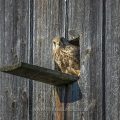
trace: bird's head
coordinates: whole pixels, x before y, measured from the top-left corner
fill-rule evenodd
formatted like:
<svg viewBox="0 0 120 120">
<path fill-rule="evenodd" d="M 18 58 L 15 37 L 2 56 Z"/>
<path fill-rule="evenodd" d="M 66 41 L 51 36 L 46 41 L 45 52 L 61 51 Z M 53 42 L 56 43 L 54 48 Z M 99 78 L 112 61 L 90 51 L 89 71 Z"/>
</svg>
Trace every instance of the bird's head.
<svg viewBox="0 0 120 120">
<path fill-rule="evenodd" d="M 52 41 L 53 47 L 54 50 L 60 48 L 60 47 L 64 47 L 66 44 L 67 43 L 66 39 L 62 37 L 57 36 L 55 37 L 54 37 Z"/>
<path fill-rule="evenodd" d="M 57 36 L 58 37 L 53 38 L 52 42 L 53 44 L 53 49 L 57 49 L 60 48 L 61 44 L 62 45 L 61 37 Z"/>
</svg>

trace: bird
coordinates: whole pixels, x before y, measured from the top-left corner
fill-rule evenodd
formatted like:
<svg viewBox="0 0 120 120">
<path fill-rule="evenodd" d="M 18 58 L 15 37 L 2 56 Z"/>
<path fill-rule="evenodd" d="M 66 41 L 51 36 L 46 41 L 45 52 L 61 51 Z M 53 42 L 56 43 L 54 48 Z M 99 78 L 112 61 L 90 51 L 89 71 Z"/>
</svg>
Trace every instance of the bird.
<svg viewBox="0 0 120 120">
<path fill-rule="evenodd" d="M 61 71 L 61 72 L 72 75 L 80 76 L 80 59 L 79 46 L 77 46 L 70 44 L 68 40 L 62 37 L 57 36 L 53 38 L 52 43 L 53 48 L 52 46 L 52 48 L 53 58 L 55 62 Z"/>
</svg>

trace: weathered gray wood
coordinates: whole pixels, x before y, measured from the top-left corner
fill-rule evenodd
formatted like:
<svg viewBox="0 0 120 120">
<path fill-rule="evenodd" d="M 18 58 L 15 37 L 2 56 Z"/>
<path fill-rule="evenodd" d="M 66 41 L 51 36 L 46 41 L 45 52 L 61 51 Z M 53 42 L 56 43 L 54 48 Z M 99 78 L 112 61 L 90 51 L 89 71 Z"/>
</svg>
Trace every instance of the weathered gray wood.
<svg viewBox="0 0 120 120">
<path fill-rule="evenodd" d="M 105 43 L 105 92 L 106 110 L 106 120 L 120 120 L 120 85 L 120 1 L 118 0 L 113 0 L 115 1 L 110 0 L 106 0 L 106 26 Z"/>
<path fill-rule="evenodd" d="M 79 80 L 79 77 L 66 74 L 62 73 L 63 72 L 58 72 L 54 70 L 52 70 L 45 68 L 29 64 L 25 63 L 19 63 L 17 64 L 16 64 L 8 66 L 4 66 L 0 68 L 0 71 L 11 74 L 26 78 L 34 80 L 45 83 L 58 86 L 62 85 L 66 85 L 71 83 L 77 81 L 78 78 Z"/>
<path fill-rule="evenodd" d="M 54 63 L 52 59 L 52 38 L 53 38 L 57 35 L 63 36 L 64 38 L 65 20 L 65 14 L 64 10 L 65 2 L 64 0 L 34 0 L 34 23 L 33 29 L 34 33 L 33 38 L 33 64 L 36 65 L 47 68 L 54 69 Z M 61 111 L 64 110 L 64 102 L 61 102 L 61 99 L 64 100 L 64 87 L 57 88 L 43 83 L 34 82 L 33 89 L 33 120 L 40 120 L 38 119 L 45 120 L 64 120 L 64 112 Z M 58 93 L 59 90 L 60 93 Z"/>
<path fill-rule="evenodd" d="M 102 0 L 97 1 L 95 0 L 90 1 L 88 0 L 69 0 L 68 3 L 68 31 L 73 30 L 75 30 L 80 36 L 80 58 L 81 68 L 80 66 L 81 72 L 81 77 L 79 81 L 78 82 L 68 86 L 66 96 L 67 94 L 67 102 L 66 106 L 67 110 L 66 115 L 66 119 L 79 120 L 79 119 L 84 120 L 82 119 L 89 120 L 102 120 L 102 69 L 102 14 Z"/>
<path fill-rule="evenodd" d="M 6 65 L 15 63 L 19 61 L 22 61 L 27 62 L 28 60 L 28 48 L 27 50 L 28 44 L 28 26 L 29 28 L 28 21 L 29 20 L 28 11 L 29 5 L 27 0 L 0 0 L 0 66 L 2 65 Z M 28 110 L 29 112 L 28 103 L 29 90 L 28 87 L 28 81 L 27 81 L 23 78 L 16 77 L 11 75 L 3 74 L 5 73 L 0 73 L 0 119 L 3 120 L 27 120 L 28 118 Z"/>
<path fill-rule="evenodd" d="M 120 6 L 119 0 L 111 1 L 113 0 L 94 0 L 90 1 L 88 0 L 34 0 L 33 31 L 34 35 L 32 36 L 32 31 L 30 34 L 29 22 L 30 6 L 29 2 L 32 0 L 0 0 L 0 66 L 5 65 L 14 64 L 18 62 L 25 62 L 32 61 L 32 44 L 33 46 L 33 64 L 36 65 L 47 68 L 54 69 L 54 64 L 52 60 L 52 47 L 51 42 L 52 38 L 58 35 L 62 36 L 67 35 L 69 30 L 74 30 L 80 34 L 80 48 L 81 68 L 81 77 L 78 83 L 64 87 L 57 88 L 43 83 L 34 82 L 33 89 L 33 96 L 30 94 L 29 96 L 29 84 L 28 80 L 10 75 L 0 73 L 0 119 L 3 120 L 27 120 L 29 115 L 30 119 L 37 120 L 41 119 L 50 120 L 61 120 L 65 119 L 80 120 L 103 120 L 106 116 L 106 120 L 119 120 L 120 113 L 119 106 L 119 85 L 120 65 L 119 67 L 120 56 L 119 52 L 120 50 L 119 33 L 120 29 L 119 25 L 120 11 L 119 4 Z M 28 96 L 33 99 L 33 103 L 28 108 L 28 100 L 30 103 Z M 28 114 L 28 110 L 33 112 L 33 117 Z M 68 16 L 64 16 L 67 11 Z M 104 113 L 104 109 L 106 110 L 106 114 Z M 65 1 L 68 3 L 65 5 Z M 32 42 L 32 38 L 33 36 L 33 44 Z M 65 23 L 65 18 L 67 20 Z M 29 36 L 31 34 L 31 39 Z M 29 37 L 31 40 L 29 42 Z"/>
</svg>

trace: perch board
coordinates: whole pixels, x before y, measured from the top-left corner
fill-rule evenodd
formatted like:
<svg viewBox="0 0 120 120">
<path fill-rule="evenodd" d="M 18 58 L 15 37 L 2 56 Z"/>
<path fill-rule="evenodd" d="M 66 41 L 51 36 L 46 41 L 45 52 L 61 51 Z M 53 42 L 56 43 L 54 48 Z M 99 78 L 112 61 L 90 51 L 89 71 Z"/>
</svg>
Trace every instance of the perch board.
<svg viewBox="0 0 120 120">
<path fill-rule="evenodd" d="M 63 73 L 53 70 L 52 70 L 45 68 L 29 64 L 25 63 L 20 63 L 16 64 L 8 66 L 4 66 L 0 68 L 0 71 L 3 72 L 11 74 L 22 77 L 34 80 L 45 83 L 58 86 L 63 85 L 69 84 L 76 81 L 79 78 L 76 76 L 70 75 Z"/>
</svg>

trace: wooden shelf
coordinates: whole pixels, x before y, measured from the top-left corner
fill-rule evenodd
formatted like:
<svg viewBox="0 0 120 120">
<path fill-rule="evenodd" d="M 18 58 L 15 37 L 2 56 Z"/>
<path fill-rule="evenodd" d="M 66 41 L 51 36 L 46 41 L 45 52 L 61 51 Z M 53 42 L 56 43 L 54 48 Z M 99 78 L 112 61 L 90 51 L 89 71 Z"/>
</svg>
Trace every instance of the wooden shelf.
<svg viewBox="0 0 120 120">
<path fill-rule="evenodd" d="M 79 78 L 76 76 L 74 76 L 66 74 L 53 70 L 52 70 L 45 68 L 29 64 L 25 63 L 19 63 L 17 64 L 16 64 L 8 66 L 4 66 L 0 68 L 0 71 L 3 72 L 11 74 L 22 77 L 30 79 L 41 82 L 57 86 L 69 84 L 76 81 Z"/>
</svg>

